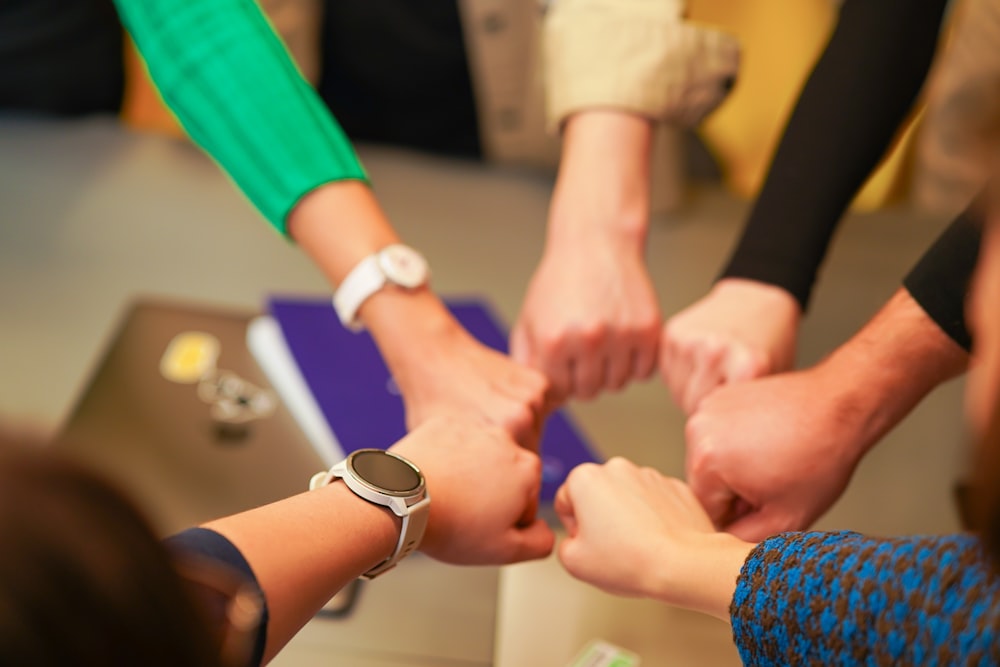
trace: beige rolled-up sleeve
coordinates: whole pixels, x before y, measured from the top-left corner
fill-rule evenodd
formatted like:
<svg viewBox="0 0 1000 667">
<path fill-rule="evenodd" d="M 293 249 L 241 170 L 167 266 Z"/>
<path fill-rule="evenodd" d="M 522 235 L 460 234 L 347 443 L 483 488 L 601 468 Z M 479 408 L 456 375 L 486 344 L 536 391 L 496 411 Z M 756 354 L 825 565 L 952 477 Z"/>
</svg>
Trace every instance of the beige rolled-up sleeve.
<svg viewBox="0 0 1000 667">
<path fill-rule="evenodd" d="M 556 0 L 547 11 L 544 27 L 544 63 L 547 123 L 550 129 L 557 129 L 568 116 L 582 110 L 594 108 L 617 108 L 658 120 L 690 124 L 697 121 L 725 95 L 722 79 L 735 76 L 739 55 L 737 42 L 732 36 L 685 23 L 682 19 L 683 4 L 675 0 Z"/>
</svg>

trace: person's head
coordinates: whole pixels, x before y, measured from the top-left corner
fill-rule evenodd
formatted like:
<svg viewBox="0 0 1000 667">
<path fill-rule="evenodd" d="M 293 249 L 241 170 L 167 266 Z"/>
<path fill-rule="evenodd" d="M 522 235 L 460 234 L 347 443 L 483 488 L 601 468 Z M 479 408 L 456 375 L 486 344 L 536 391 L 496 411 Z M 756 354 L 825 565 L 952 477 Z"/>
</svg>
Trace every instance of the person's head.
<svg viewBox="0 0 1000 667">
<path fill-rule="evenodd" d="M 169 554 L 137 511 L 122 495 L 92 473 L 18 438 L 0 434 L 0 664 L 23 665 L 185 666 L 221 665 L 202 614 L 175 570 Z"/>
</svg>

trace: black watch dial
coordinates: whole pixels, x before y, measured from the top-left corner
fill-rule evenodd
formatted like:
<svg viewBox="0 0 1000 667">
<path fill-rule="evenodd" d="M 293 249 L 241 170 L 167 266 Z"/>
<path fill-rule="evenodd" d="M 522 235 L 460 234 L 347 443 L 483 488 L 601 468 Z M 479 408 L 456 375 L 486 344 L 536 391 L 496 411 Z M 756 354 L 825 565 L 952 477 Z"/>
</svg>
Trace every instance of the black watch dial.
<svg viewBox="0 0 1000 667">
<path fill-rule="evenodd" d="M 422 480 L 417 470 L 407 462 L 383 450 L 359 450 L 352 454 L 350 464 L 357 476 L 370 485 L 384 492 L 402 496 L 411 495 L 420 488 Z"/>
</svg>

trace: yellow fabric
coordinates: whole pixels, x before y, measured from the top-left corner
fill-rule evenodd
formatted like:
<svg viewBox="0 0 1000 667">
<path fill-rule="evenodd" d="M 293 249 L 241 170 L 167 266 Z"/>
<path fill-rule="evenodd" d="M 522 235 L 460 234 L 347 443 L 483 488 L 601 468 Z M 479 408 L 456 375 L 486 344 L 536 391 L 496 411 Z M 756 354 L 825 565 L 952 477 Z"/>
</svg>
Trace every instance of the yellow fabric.
<svg viewBox="0 0 1000 667">
<path fill-rule="evenodd" d="M 124 51 L 125 79 L 124 96 L 120 115 L 124 123 L 131 128 L 186 139 L 187 134 L 162 99 L 156 87 L 150 79 L 143 60 L 131 39 L 126 34 Z M 322 9 L 320 0 L 257 0 L 306 79 L 315 84 L 319 73 L 319 37 Z"/>
<path fill-rule="evenodd" d="M 124 123 L 133 129 L 168 135 L 179 138 L 187 136 L 176 119 L 163 102 L 155 86 L 150 80 L 143 61 L 130 38 L 126 37 L 125 44 L 125 85 L 121 116 Z"/>
<path fill-rule="evenodd" d="M 727 0 L 690 0 L 688 14 L 692 20 L 706 22 L 737 35 L 742 45 L 741 68 L 737 85 L 720 107 L 701 127 L 702 134 L 724 165 L 727 184 L 734 193 L 747 198 L 755 197 L 764 180 L 775 148 L 805 80 L 826 43 L 836 20 L 836 8 L 830 0 L 762 0 L 734 3 Z M 853 204 L 856 209 L 874 209 L 889 203 L 904 190 L 907 180 L 914 124 L 912 121 L 891 153 L 860 191 Z"/>
</svg>

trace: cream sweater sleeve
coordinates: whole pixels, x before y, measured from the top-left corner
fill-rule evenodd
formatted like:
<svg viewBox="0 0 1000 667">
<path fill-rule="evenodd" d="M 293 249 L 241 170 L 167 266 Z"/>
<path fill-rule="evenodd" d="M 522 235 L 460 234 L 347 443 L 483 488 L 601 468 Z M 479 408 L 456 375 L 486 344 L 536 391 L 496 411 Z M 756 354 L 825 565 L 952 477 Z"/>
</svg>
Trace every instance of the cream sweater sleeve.
<svg viewBox="0 0 1000 667">
<path fill-rule="evenodd" d="M 635 113 L 657 120 L 693 125 L 717 105 L 725 95 L 738 67 L 739 52 L 736 40 L 727 34 L 686 23 L 681 18 L 684 8 L 681 0 L 558 0 L 549 7 L 544 26 L 544 53 L 547 118 L 550 129 L 558 128 L 569 115 L 590 108 L 613 108 Z"/>
</svg>

